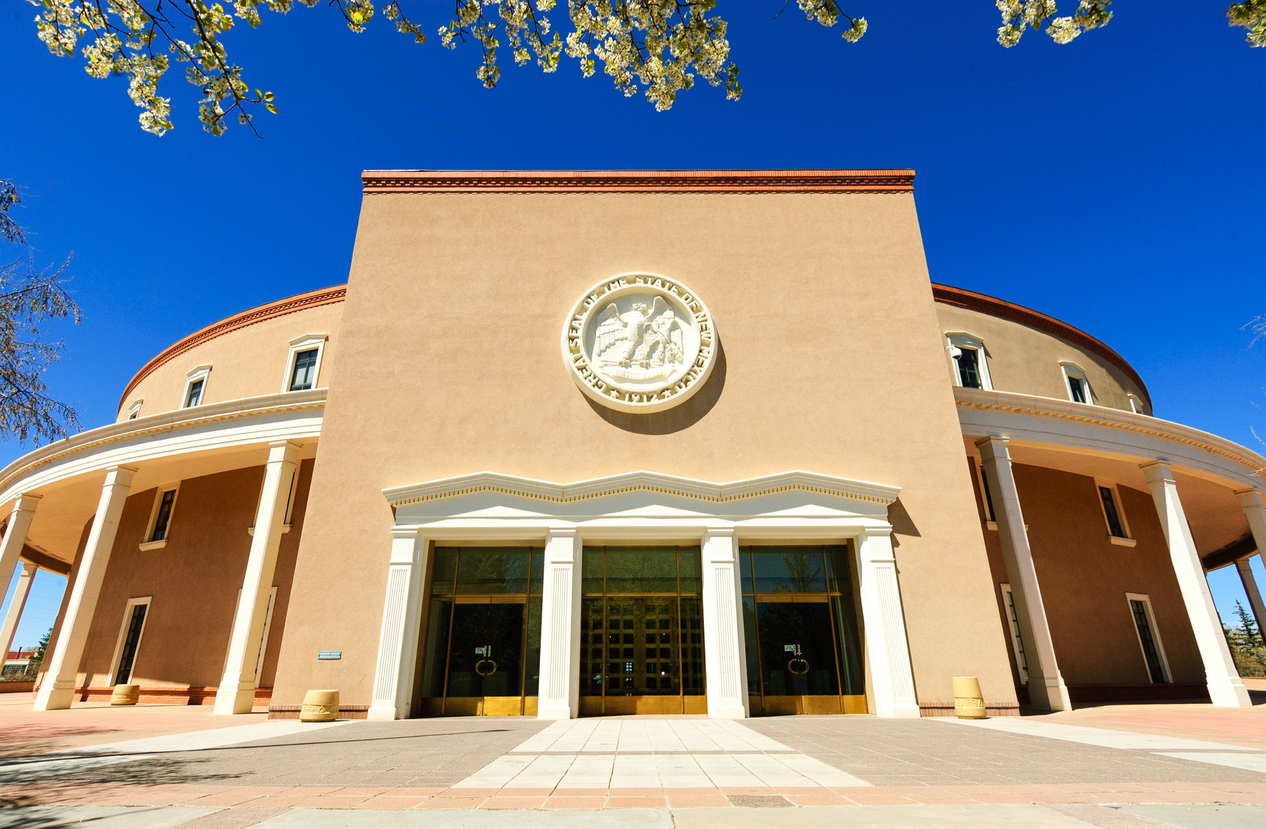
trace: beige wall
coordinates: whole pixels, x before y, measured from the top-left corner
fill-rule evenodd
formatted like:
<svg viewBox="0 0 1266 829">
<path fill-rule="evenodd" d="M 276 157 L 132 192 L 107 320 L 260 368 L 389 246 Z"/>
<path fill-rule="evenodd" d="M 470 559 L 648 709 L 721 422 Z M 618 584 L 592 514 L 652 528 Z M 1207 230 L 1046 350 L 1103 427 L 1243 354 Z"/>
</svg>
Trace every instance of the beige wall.
<svg viewBox="0 0 1266 829">
<path fill-rule="evenodd" d="M 959 332 L 972 334 L 984 343 L 993 389 L 1068 400 L 1069 392 L 1061 367 L 1061 361 L 1070 361 L 1085 371 L 1095 404 L 1131 412 L 1128 394 L 1134 394 L 1142 400 L 1146 414 L 1151 412 L 1150 402 L 1144 391 L 1116 366 L 1093 352 L 1047 333 L 973 310 L 936 302 L 936 311 L 942 333 Z M 953 359 L 946 348 L 945 360 L 951 383 L 955 383 Z"/>
<path fill-rule="evenodd" d="M 1175 683 L 1204 683 L 1204 671 L 1150 493 L 1119 486 L 1124 514 L 1137 545 L 1131 548 L 1110 543 L 1094 478 L 1018 463 L 1013 469 L 1060 671 L 1069 685 L 1146 683 L 1150 681 L 1125 593 L 1148 594 L 1161 640 Z M 985 530 L 999 616 L 1005 619 L 998 585 L 1009 582 L 996 531 Z"/>
<path fill-rule="evenodd" d="M 317 387 L 329 386 L 332 375 L 332 357 L 337 341 L 343 303 L 332 303 L 273 317 L 227 333 L 188 350 L 159 367 L 136 386 L 123 402 L 117 420 L 126 420 L 131 406 L 138 400 L 144 401 L 139 415 L 143 417 L 182 408 L 188 372 L 202 365 L 211 365 L 212 369 L 204 387 L 203 403 L 213 403 L 281 392 L 286 378 L 290 341 L 305 334 L 325 334 L 329 337 L 322 355 Z"/>
<path fill-rule="evenodd" d="M 893 512 L 901 585 L 919 700 L 948 701 L 953 675 L 979 675 L 991 703 L 1015 702 L 1000 623 L 992 608 L 989 572 L 945 364 L 913 199 L 909 194 L 440 194 L 366 195 L 362 208 L 336 365 L 340 381 L 331 387 L 313 483 L 310 523 L 298 560 L 291 607 L 304 624 L 286 631 L 274 700 L 296 704 L 309 688 L 338 688 L 346 705 L 370 702 L 393 518 L 381 488 L 486 470 L 563 482 L 644 469 L 720 482 L 798 469 L 904 486 Z M 713 312 L 722 348 L 707 387 L 682 406 L 659 415 L 622 415 L 590 403 L 568 376 L 558 345 L 566 315 L 585 290 L 601 280 L 629 270 L 666 274 L 689 285 Z M 342 650 L 342 661 L 316 661 L 319 650 Z"/>
<path fill-rule="evenodd" d="M 152 596 L 131 680 L 145 688 L 216 688 L 221 679 L 234 613 L 252 539 L 247 531 L 254 521 L 265 468 L 255 467 L 182 481 L 172 516 L 167 546 L 158 550 L 140 551 L 156 494 L 155 488 L 131 495 L 127 499 L 80 667 L 80 687 L 108 687 L 112 680 L 110 672 L 128 599 Z M 301 534 L 313 462 L 304 461 L 301 469 L 291 532 L 283 534 L 274 580 L 278 593 L 259 687 L 271 687 L 286 617 L 295 558 Z"/>
</svg>

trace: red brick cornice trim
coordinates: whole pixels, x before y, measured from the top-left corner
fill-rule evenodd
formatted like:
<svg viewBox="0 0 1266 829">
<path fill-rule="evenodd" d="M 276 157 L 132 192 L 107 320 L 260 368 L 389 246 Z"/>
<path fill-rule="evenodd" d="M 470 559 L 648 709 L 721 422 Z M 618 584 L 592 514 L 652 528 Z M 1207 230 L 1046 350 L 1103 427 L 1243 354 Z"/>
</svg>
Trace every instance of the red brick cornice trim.
<svg viewBox="0 0 1266 829">
<path fill-rule="evenodd" d="M 690 193 L 847 192 L 889 193 L 912 192 L 915 173 L 908 169 L 885 170 L 731 170 L 709 171 L 365 171 L 362 175 L 364 194 L 435 192 L 439 193 L 620 192 Z"/>
<path fill-rule="evenodd" d="M 161 366 L 197 346 L 230 332 L 270 319 L 307 309 L 344 301 L 347 285 L 340 285 L 297 295 L 253 308 L 213 324 L 182 339 L 170 346 L 152 359 L 139 370 L 126 387 L 119 404 L 120 412 L 137 385 Z"/>
<path fill-rule="evenodd" d="M 976 311 L 1042 331 L 1065 340 L 1100 356 L 1119 369 L 1136 384 L 1151 407 L 1150 396 L 1142 379 L 1128 362 L 1106 344 L 1060 320 L 1010 302 L 948 285 L 932 283 L 934 299 L 939 302 Z"/>
</svg>

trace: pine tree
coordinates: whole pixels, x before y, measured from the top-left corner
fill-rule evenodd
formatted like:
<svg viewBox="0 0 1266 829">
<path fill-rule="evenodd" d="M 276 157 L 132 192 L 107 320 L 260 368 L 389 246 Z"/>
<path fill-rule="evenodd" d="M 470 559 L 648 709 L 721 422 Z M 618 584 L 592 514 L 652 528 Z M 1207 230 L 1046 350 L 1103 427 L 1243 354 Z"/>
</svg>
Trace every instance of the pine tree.
<svg viewBox="0 0 1266 829">
<path fill-rule="evenodd" d="M 1261 631 L 1259 630 L 1255 620 L 1246 610 L 1238 600 L 1235 602 L 1236 608 L 1236 615 L 1240 623 L 1239 627 L 1246 642 L 1250 647 L 1259 647 L 1264 644 Z"/>
</svg>

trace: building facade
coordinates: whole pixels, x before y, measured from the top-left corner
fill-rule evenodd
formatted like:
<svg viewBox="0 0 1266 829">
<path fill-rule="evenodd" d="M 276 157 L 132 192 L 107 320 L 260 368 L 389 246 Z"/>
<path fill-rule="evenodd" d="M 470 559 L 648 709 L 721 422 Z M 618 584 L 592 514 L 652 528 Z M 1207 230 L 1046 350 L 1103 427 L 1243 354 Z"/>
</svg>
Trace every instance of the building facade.
<svg viewBox="0 0 1266 829">
<path fill-rule="evenodd" d="M 1261 456 L 1218 437 L 1155 417 L 1144 381 L 1114 350 L 1087 334 L 1033 310 L 929 280 L 908 170 L 653 173 L 368 172 L 349 282 L 252 309 L 180 340 L 145 365 L 123 392 L 117 422 L 38 449 L 0 472 L 4 525 L 0 573 L 44 567 L 70 576 L 34 701 L 39 710 L 106 695 L 114 684 L 140 684 L 142 701 L 204 702 L 229 715 L 267 704 L 274 716 L 295 716 L 307 689 L 339 689 L 344 716 L 707 714 L 712 717 L 821 713 L 913 716 L 952 713 L 951 677 L 976 675 L 993 714 L 1118 699 L 1209 699 L 1219 705 L 1247 705 L 1205 581 L 1205 570 L 1238 563 L 1259 616 L 1266 617 L 1245 563 L 1266 539 Z"/>
</svg>

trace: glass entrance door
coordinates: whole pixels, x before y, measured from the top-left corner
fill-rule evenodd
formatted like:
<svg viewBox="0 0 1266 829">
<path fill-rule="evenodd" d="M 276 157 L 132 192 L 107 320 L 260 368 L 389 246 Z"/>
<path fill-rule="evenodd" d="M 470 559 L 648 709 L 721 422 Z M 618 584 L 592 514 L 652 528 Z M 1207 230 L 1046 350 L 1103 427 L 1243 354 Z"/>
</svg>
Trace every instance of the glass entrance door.
<svg viewBox="0 0 1266 829">
<path fill-rule="evenodd" d="M 696 547 L 586 547 L 582 559 L 582 587 L 580 715 L 706 713 L 702 620 L 700 550 Z"/>
<path fill-rule="evenodd" d="M 850 549 L 845 544 L 807 547 L 745 547 L 740 549 L 740 561 L 749 686 L 749 707 L 753 714 L 796 714 L 866 713 L 865 687 L 860 648 L 858 615 L 853 599 Z"/>
<path fill-rule="evenodd" d="M 536 713 L 541 633 L 541 593 L 544 557 L 541 548 L 435 548 L 429 603 L 421 642 L 419 712 L 422 716 L 515 715 Z"/>
</svg>

